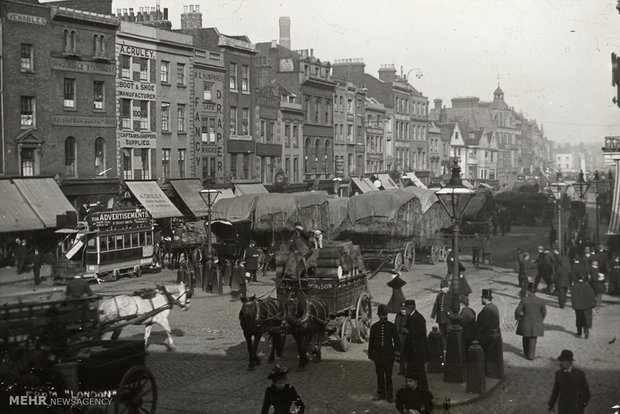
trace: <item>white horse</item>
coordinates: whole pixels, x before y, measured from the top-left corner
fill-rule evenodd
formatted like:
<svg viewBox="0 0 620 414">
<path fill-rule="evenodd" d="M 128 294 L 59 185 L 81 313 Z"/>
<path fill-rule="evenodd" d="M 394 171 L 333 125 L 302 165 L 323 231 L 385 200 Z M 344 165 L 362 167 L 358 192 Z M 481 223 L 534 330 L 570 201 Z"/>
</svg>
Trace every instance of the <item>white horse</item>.
<svg viewBox="0 0 620 414">
<path fill-rule="evenodd" d="M 164 329 L 167 335 L 171 349 L 175 348 L 168 320 L 168 316 L 173 305 L 177 305 L 184 310 L 188 310 L 190 301 L 188 297 L 189 291 L 184 283 L 180 281 L 179 285 L 165 286 L 157 286 L 156 288 L 132 295 L 119 295 L 103 300 L 99 305 L 99 323 L 105 330 L 107 324 L 113 332 L 112 339 L 117 339 L 120 335 L 122 329 L 126 324 L 145 325 L 145 333 L 144 340 L 146 349 L 153 324 L 158 324 Z"/>
</svg>

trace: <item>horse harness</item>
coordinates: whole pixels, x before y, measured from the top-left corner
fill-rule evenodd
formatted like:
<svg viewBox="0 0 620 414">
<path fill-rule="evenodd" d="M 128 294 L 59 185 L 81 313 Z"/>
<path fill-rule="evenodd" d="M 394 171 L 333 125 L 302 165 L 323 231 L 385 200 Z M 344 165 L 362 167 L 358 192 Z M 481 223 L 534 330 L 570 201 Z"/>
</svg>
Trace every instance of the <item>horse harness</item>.
<svg viewBox="0 0 620 414">
<path fill-rule="evenodd" d="M 326 306 L 322 302 L 316 301 L 311 301 L 310 298 L 306 297 L 306 308 L 303 315 L 300 319 L 296 319 L 293 324 L 296 325 L 302 325 L 308 321 L 308 320 L 312 319 L 316 320 L 321 323 L 327 325 L 328 321 L 322 319 L 317 316 L 313 315 L 312 315 L 310 311 L 311 307 L 315 309 L 318 316 L 319 313 L 319 306 L 323 311 L 325 315 L 328 315 L 328 310 Z M 299 300 L 297 305 L 299 308 Z"/>
</svg>

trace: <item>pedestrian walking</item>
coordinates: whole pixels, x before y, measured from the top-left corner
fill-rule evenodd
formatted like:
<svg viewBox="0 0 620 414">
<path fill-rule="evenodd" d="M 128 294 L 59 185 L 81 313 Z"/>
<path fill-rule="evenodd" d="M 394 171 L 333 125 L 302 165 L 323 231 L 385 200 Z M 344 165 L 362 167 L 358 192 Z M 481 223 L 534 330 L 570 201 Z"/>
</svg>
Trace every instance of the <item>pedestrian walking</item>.
<svg viewBox="0 0 620 414">
<path fill-rule="evenodd" d="M 570 262 L 568 257 L 564 255 L 559 255 L 559 251 L 556 251 L 558 255 L 557 264 L 555 271 L 555 282 L 558 294 L 558 303 L 559 307 L 563 309 L 565 305 L 567 298 L 567 293 L 570 286 L 570 274 L 571 276 Z"/>
<path fill-rule="evenodd" d="M 402 279 L 401 279 L 399 271 L 393 271 L 391 280 L 387 282 L 387 286 L 392 289 L 392 294 L 388 303 L 387 302 L 388 313 L 399 313 L 401 308 L 401 304 L 405 301 L 405 297 L 402 291 L 402 287 L 407 283 Z"/>
<path fill-rule="evenodd" d="M 405 380 L 405 387 L 398 390 L 396 394 L 396 399 L 395 406 L 399 413 L 408 414 L 412 412 L 411 410 L 420 414 L 427 414 L 432 412 L 433 408 L 433 395 L 430 391 L 422 389 L 419 385 L 420 381 L 420 376 L 418 375 L 407 376 Z"/>
<path fill-rule="evenodd" d="M 551 283 L 553 272 L 553 261 L 549 254 L 549 251 L 544 248 L 541 244 L 538 248 L 538 256 L 536 259 L 537 273 L 535 277 L 534 284 L 534 288 L 537 292 L 541 279 L 545 282 L 546 286 L 546 293 L 550 293 Z"/>
<path fill-rule="evenodd" d="M 411 376 L 417 373 L 420 375 L 419 385 L 423 390 L 428 390 L 428 382 L 426 372 L 426 363 L 428 359 L 428 349 L 426 319 L 416 310 L 416 301 L 411 299 L 405 301 L 408 314 L 406 328 L 405 348 L 404 350 L 407 361 L 407 375 Z"/>
<path fill-rule="evenodd" d="M 440 283 L 440 293 L 437 294 L 431 313 L 431 319 L 435 319 L 438 325 L 442 338 L 442 350 L 446 350 L 447 340 L 447 328 L 450 323 L 450 316 L 451 312 L 450 308 L 451 304 L 451 295 L 448 294 L 449 287 L 448 280 L 442 279 Z"/>
<path fill-rule="evenodd" d="M 250 240 L 248 246 L 244 251 L 243 257 L 245 261 L 245 269 L 250 275 L 250 281 L 257 282 L 258 259 L 259 255 L 259 251 L 254 240 Z"/>
<path fill-rule="evenodd" d="M 518 287 L 522 288 L 527 287 L 528 281 L 527 271 L 529 255 L 527 252 L 522 252 L 521 248 L 517 248 L 516 263 L 518 282 Z"/>
<path fill-rule="evenodd" d="M 231 294 L 234 298 L 238 295 L 240 295 L 240 298 L 247 298 L 247 285 L 246 283 L 247 279 L 245 275 L 245 270 L 243 266 L 237 261 L 233 266 L 231 272 Z"/>
<path fill-rule="evenodd" d="M 67 282 L 66 294 L 67 298 L 73 299 L 74 298 L 80 298 L 84 296 L 92 296 L 94 295 L 87 281 L 83 277 L 83 275 L 79 274 Z"/>
<path fill-rule="evenodd" d="M 581 257 L 575 255 L 571 268 L 570 281 L 572 286 L 575 283 L 581 278 L 584 280 L 588 280 L 589 278 L 588 266 L 582 261 Z"/>
<path fill-rule="evenodd" d="M 595 295 L 590 285 L 584 281 L 583 277 L 580 274 L 578 279 L 573 285 L 571 293 L 572 306 L 575 312 L 576 319 L 577 337 L 581 337 L 582 331 L 585 335 L 587 340 L 589 336 L 589 331 L 592 327 L 592 310 L 595 305 Z"/>
<path fill-rule="evenodd" d="M 41 283 L 40 276 L 40 272 L 43 262 L 43 257 L 40 253 L 38 248 L 35 247 L 33 252 L 30 257 L 30 261 L 33 266 L 34 282 L 34 286 L 33 290 L 36 290 L 37 286 Z"/>
<path fill-rule="evenodd" d="M 601 272 L 598 261 L 593 260 L 590 266 L 589 277 L 589 282 L 595 294 L 595 307 L 602 307 L 602 295 L 605 291 L 605 274 Z"/>
<path fill-rule="evenodd" d="M 491 345 L 491 334 L 496 332 L 501 334 L 500 327 L 500 322 L 499 311 L 496 305 L 492 303 L 493 298 L 491 289 L 482 289 L 481 302 L 483 306 L 482 310 L 478 314 L 475 326 L 475 339 L 478 340 L 484 351 L 485 359 L 485 364 L 488 357 L 489 346 Z"/>
<path fill-rule="evenodd" d="M 17 274 L 23 273 L 26 269 L 26 264 L 28 256 L 28 250 L 26 245 L 27 243 L 25 239 L 23 239 L 20 244 L 16 246 L 15 254 L 16 258 L 17 268 Z"/>
<path fill-rule="evenodd" d="M 588 383 L 585 374 L 582 370 L 578 369 L 573 366 L 574 359 L 572 350 L 563 350 L 557 359 L 560 361 L 560 370 L 556 371 L 554 380 L 554 384 L 551 396 L 548 402 L 548 410 L 552 412 L 557 402 L 558 408 L 558 414 L 583 414 L 590 399 L 590 392 Z"/>
<path fill-rule="evenodd" d="M 399 375 L 405 375 L 407 370 L 406 369 L 406 361 L 404 349 L 405 345 L 406 333 L 406 327 L 408 315 L 406 306 L 404 300 L 401 304 L 399 313 L 397 313 L 394 322 L 399 339 L 400 346 L 397 354 L 399 361 Z"/>
<path fill-rule="evenodd" d="M 476 267 L 478 267 L 480 263 L 481 257 L 481 248 L 479 245 L 475 245 L 473 246 L 472 247 L 472 264 Z M 479 235 L 475 234 L 474 236 L 475 238 Z"/>
<path fill-rule="evenodd" d="M 462 296 L 460 299 L 461 304 L 460 317 L 459 323 L 463 329 L 462 333 L 462 337 L 463 343 L 465 350 L 465 356 L 467 356 L 467 351 L 475 338 L 476 313 L 469 305 L 469 296 Z"/>
<path fill-rule="evenodd" d="M 518 321 L 516 330 L 516 334 L 522 336 L 522 341 L 524 356 L 529 360 L 533 360 L 535 356 L 537 337 L 544 337 L 544 327 L 543 322 L 546 315 L 546 307 L 544 301 L 536 296 L 534 289 L 533 283 L 529 281 L 527 296 L 521 300 L 515 311 L 515 319 Z"/>
<path fill-rule="evenodd" d="M 388 320 L 388 310 L 386 305 L 381 304 L 378 308 L 377 313 L 379 320 L 371 326 L 369 338 L 368 353 L 368 358 L 374 362 L 377 379 L 377 391 L 372 400 L 381 400 L 385 399 L 389 402 L 393 402 L 393 395 L 392 372 L 396 353 L 400 347 L 399 339 L 395 324 Z"/>
<path fill-rule="evenodd" d="M 274 407 L 273 414 L 288 414 L 294 412 L 300 414 L 305 413 L 305 406 L 301 398 L 297 392 L 294 386 L 286 382 L 288 370 L 284 367 L 276 365 L 268 376 L 272 381 L 272 385 L 266 389 L 262 407 L 261 414 L 268 414 L 271 407 Z"/>
</svg>

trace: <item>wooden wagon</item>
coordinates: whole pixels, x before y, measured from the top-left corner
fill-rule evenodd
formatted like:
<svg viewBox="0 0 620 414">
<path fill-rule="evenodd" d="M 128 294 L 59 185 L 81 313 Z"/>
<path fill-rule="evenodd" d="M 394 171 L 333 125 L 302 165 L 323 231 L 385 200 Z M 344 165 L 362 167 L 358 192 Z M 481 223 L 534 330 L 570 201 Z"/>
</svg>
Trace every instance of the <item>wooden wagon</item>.
<svg viewBox="0 0 620 414">
<path fill-rule="evenodd" d="M 80 405 L 84 413 L 123 413 L 130 412 L 155 413 L 157 401 L 157 386 L 153 375 L 145 365 L 144 341 L 107 341 L 94 338 L 100 331 L 97 320 L 97 296 L 77 299 L 8 305 L 0 309 L 0 335 L 3 347 L 3 357 L 0 366 L 0 413 L 26 413 L 43 411 L 51 413 L 64 413 Z M 37 399 L 27 398 L 36 395 Z"/>
</svg>

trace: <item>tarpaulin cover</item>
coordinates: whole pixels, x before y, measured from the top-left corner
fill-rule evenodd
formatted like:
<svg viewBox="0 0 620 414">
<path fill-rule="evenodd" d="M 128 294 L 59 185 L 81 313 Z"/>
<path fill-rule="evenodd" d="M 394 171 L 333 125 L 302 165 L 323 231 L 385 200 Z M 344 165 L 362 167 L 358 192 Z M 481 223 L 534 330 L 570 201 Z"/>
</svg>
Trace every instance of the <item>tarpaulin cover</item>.
<svg viewBox="0 0 620 414">
<path fill-rule="evenodd" d="M 354 196 L 349 199 L 348 208 L 348 216 L 352 223 L 365 218 L 372 217 L 385 217 L 389 219 L 394 218 L 398 209 L 416 197 L 413 192 L 401 190 L 389 190 L 391 191 L 371 192 Z"/>
<path fill-rule="evenodd" d="M 490 216 L 494 206 L 494 201 L 492 191 L 486 188 L 479 188 L 473 196 L 463 214 L 463 219 L 473 221 L 486 221 Z"/>
<path fill-rule="evenodd" d="M 386 189 L 394 188 L 398 188 L 397 186 L 388 174 L 377 174 L 378 178 L 381 182 L 383 187 Z"/>
<path fill-rule="evenodd" d="M 256 206 L 256 201 L 259 195 L 253 194 L 243 195 L 237 197 L 217 200 L 213 208 L 213 217 L 230 220 L 232 223 L 247 220 L 251 220 Z"/>
<path fill-rule="evenodd" d="M 311 192 L 300 192 L 288 194 L 289 197 L 293 197 L 296 205 L 300 208 L 305 208 L 314 205 L 319 205 L 327 202 L 327 193 L 324 191 L 313 191 Z"/>
<path fill-rule="evenodd" d="M 347 218 L 349 197 L 339 197 L 337 198 L 331 198 L 327 200 L 328 204 L 328 212 L 329 210 L 328 218 L 329 222 L 328 227 L 328 235 L 331 239 L 336 237 L 337 228 L 342 225 L 342 224 Z"/>
<path fill-rule="evenodd" d="M 255 216 L 257 220 L 261 217 L 277 214 L 282 214 L 287 218 L 294 214 L 297 208 L 293 194 L 281 193 L 271 193 L 267 195 L 262 195 L 257 198 Z"/>
<path fill-rule="evenodd" d="M 259 184 L 235 184 L 236 191 L 235 192 L 236 195 L 260 194 L 269 193 L 266 189 L 263 184 L 257 183 Z"/>
<path fill-rule="evenodd" d="M 435 191 L 424 188 L 421 188 L 410 186 L 402 189 L 401 191 L 409 192 L 414 194 L 420 200 L 421 206 L 421 212 L 424 213 L 435 203 L 439 201 L 435 193 Z"/>
<path fill-rule="evenodd" d="M 53 178 L 36 178 L 32 179 L 28 178 L 21 179 L 17 179 L 12 180 L 22 196 L 28 203 L 37 215 L 45 225 L 47 227 L 55 228 L 57 225 L 57 215 L 61 215 L 68 211 L 76 211 L 63 193 L 56 182 Z"/>
</svg>

